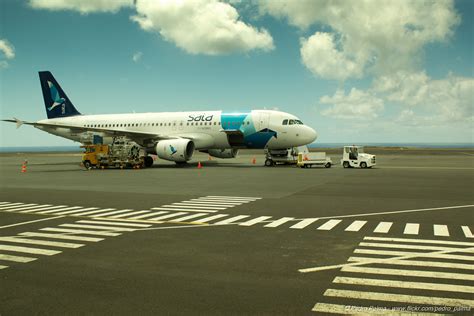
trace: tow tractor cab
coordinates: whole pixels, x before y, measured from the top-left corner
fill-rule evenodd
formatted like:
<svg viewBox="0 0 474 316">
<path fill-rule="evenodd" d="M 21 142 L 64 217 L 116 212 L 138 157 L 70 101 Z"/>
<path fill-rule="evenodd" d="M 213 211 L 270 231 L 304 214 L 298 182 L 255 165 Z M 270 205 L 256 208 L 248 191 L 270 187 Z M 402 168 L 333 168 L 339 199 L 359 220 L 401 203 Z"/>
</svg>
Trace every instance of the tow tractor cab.
<svg viewBox="0 0 474 316">
<path fill-rule="evenodd" d="M 370 168 L 376 165 L 375 155 L 364 153 L 364 146 L 352 146 L 345 146 L 343 152 L 343 157 L 341 163 L 344 168 L 356 167 L 365 168 Z"/>
</svg>

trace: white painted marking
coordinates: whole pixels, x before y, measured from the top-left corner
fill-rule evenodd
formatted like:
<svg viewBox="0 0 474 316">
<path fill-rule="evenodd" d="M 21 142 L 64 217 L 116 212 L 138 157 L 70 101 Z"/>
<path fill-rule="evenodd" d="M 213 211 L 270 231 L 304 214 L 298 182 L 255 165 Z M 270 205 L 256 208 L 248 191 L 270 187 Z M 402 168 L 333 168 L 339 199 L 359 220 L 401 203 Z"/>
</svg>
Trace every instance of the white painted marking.
<svg viewBox="0 0 474 316">
<path fill-rule="evenodd" d="M 1 245 L 0 243 L 0 250 L 16 252 L 28 253 L 33 254 L 46 255 L 50 256 L 58 254 L 62 252 L 63 251 L 50 250 L 37 248 L 27 247 L 14 246 L 6 245 Z"/>
<path fill-rule="evenodd" d="M 281 225 L 290 221 L 292 221 L 295 219 L 292 217 L 283 217 L 270 223 L 264 226 L 265 227 L 267 227 L 272 228 L 277 227 Z"/>
<path fill-rule="evenodd" d="M 137 211 L 129 213 L 117 215 L 110 217 L 111 218 L 117 219 L 120 218 L 128 217 L 134 215 L 146 213 L 149 213 L 149 211 L 141 210 L 143 211 Z"/>
<path fill-rule="evenodd" d="M 153 225 L 147 224 L 129 223 L 125 222 L 121 222 L 117 221 L 109 222 L 102 220 L 101 220 L 94 218 L 94 220 L 81 220 L 76 222 L 79 223 L 88 223 L 92 224 L 109 225 L 125 226 L 143 228 L 150 227 Z"/>
<path fill-rule="evenodd" d="M 32 212 L 36 212 L 41 210 L 46 209 L 52 206 L 53 205 L 47 204 L 43 204 L 41 205 L 33 206 L 21 208 L 13 210 L 14 212 L 18 212 L 19 211 L 23 213 L 23 212 L 27 213 Z M 11 211 L 10 209 L 9 211 Z"/>
<path fill-rule="evenodd" d="M 74 216 L 85 216 L 98 213 L 104 212 L 112 210 L 115 210 L 115 208 L 104 208 L 106 209 L 93 210 L 95 211 L 82 212 L 74 214 Z"/>
<path fill-rule="evenodd" d="M 0 237 L 0 241 L 16 243 L 23 243 L 35 245 L 41 245 L 57 247 L 70 248 L 78 248 L 84 246 L 84 244 L 67 243 L 61 242 L 50 241 L 42 240 L 28 239 L 20 237 Z"/>
<path fill-rule="evenodd" d="M 362 257 L 351 257 L 347 260 L 350 262 L 361 262 L 368 261 L 371 263 L 375 263 L 395 265 L 413 266 L 436 267 L 456 269 L 474 270 L 474 265 L 470 264 L 465 264 L 446 262 L 427 261 L 405 260 L 406 259 L 401 260 L 395 259 L 381 259 Z"/>
<path fill-rule="evenodd" d="M 174 203 L 170 205 L 163 205 L 163 207 L 182 208 L 201 209 L 219 210 L 223 210 L 229 207 L 216 206 L 208 205 L 195 204 L 183 203 Z"/>
<path fill-rule="evenodd" d="M 333 228 L 343 220 L 336 220 L 332 219 L 334 220 L 330 220 L 316 229 L 320 230 L 331 230 Z"/>
<path fill-rule="evenodd" d="M 463 242 L 453 241 L 437 240 L 421 239 L 401 238 L 379 237 L 370 237 L 368 236 L 363 238 L 365 239 L 363 240 L 382 241 L 396 242 L 417 243 L 438 244 L 450 245 L 469 246 L 474 246 L 474 242 Z"/>
<path fill-rule="evenodd" d="M 380 222 L 374 230 L 373 232 L 376 233 L 388 233 L 393 224 L 393 222 Z"/>
<path fill-rule="evenodd" d="M 232 196 L 206 196 L 206 198 L 224 198 L 228 199 L 245 200 L 256 200 L 263 199 L 260 197 L 250 197 Z"/>
<path fill-rule="evenodd" d="M 0 265 L 0 269 L 5 269 L 9 267 L 7 266 Z"/>
<path fill-rule="evenodd" d="M 317 221 L 319 219 L 317 218 L 306 218 L 308 219 L 304 219 L 297 223 L 297 224 L 290 226 L 291 229 L 302 229 Z"/>
<path fill-rule="evenodd" d="M 266 220 L 272 217 L 270 216 L 262 216 L 255 218 L 245 222 L 238 224 L 241 226 L 251 226 Z"/>
<path fill-rule="evenodd" d="M 201 219 L 198 220 L 193 223 L 206 223 L 213 220 L 224 217 L 228 216 L 230 214 L 218 214 L 216 215 L 215 215 Z"/>
<path fill-rule="evenodd" d="M 461 226 L 464 234 L 466 238 L 474 238 L 474 236 L 468 226 Z"/>
<path fill-rule="evenodd" d="M 135 229 L 127 228 L 110 227 L 106 226 L 92 225 L 72 224 L 62 224 L 58 226 L 64 227 L 81 228 L 103 229 L 114 231 L 127 231 L 132 232 L 130 231 L 135 231 Z"/>
<path fill-rule="evenodd" d="M 0 205 L 11 204 L 11 202 L 0 202 Z"/>
<path fill-rule="evenodd" d="M 358 246 L 369 247 L 389 248 L 406 249 L 426 250 L 441 251 L 445 251 L 443 250 L 462 252 L 468 252 L 472 253 L 472 250 L 471 250 L 464 248 L 451 247 L 437 246 L 417 245 L 397 244 L 375 243 L 371 243 L 361 242 Z"/>
<path fill-rule="evenodd" d="M 109 236 L 113 237 L 122 235 L 121 234 L 121 233 L 110 232 L 104 231 L 94 231 L 86 230 L 59 228 L 51 228 L 47 227 L 49 228 L 43 228 L 39 230 L 44 231 L 48 231 L 65 233 L 78 234 L 96 235 L 103 236 Z"/>
<path fill-rule="evenodd" d="M 134 210 L 126 209 L 121 209 L 123 210 L 118 210 L 102 213 L 97 213 L 93 216 L 96 217 L 105 217 L 111 215 L 123 213 L 128 213 Z"/>
<path fill-rule="evenodd" d="M 36 209 L 30 210 L 21 211 L 21 213 L 30 213 L 37 212 L 45 210 L 56 209 L 65 207 L 67 205 L 58 205 L 56 206 L 52 206 L 44 207 Z"/>
<path fill-rule="evenodd" d="M 149 213 L 147 214 L 142 215 L 138 216 L 132 217 L 129 219 L 137 220 L 135 219 L 140 219 L 144 218 L 158 215 L 162 214 L 166 214 L 169 213 L 165 211 L 153 212 L 147 211 Z"/>
<path fill-rule="evenodd" d="M 450 236 L 449 231 L 447 225 L 435 225 L 433 226 L 434 230 L 434 235 L 437 236 Z"/>
<path fill-rule="evenodd" d="M 2 206 L 1 205 L 0 210 L 2 210 L 10 208 L 21 205 L 25 205 L 25 203 L 21 203 L 17 202 L 18 203 L 12 203 L 6 206 Z"/>
<path fill-rule="evenodd" d="M 55 216 L 57 217 L 44 218 L 30 221 L 13 224 L 2 226 L 0 226 L 0 229 L 12 227 L 24 225 L 32 223 L 34 223 L 42 221 L 46 221 L 56 219 L 64 217 L 62 216 Z"/>
<path fill-rule="evenodd" d="M 148 220 L 157 221 L 170 218 L 173 217 L 179 216 L 181 215 L 185 215 L 189 213 L 183 212 L 176 212 L 178 213 L 174 213 L 161 216 L 155 217 Z"/>
<path fill-rule="evenodd" d="M 195 212 L 202 212 L 213 213 L 217 212 L 217 210 L 213 210 L 195 209 L 196 210 L 183 208 L 177 209 L 179 208 L 159 207 L 153 207 L 152 210 L 157 210 L 174 211 L 178 211 Z"/>
<path fill-rule="evenodd" d="M 27 204 L 23 206 L 16 207 L 12 209 L 6 210 L 9 212 L 18 212 L 18 211 L 34 209 L 47 206 L 52 206 L 47 204 L 42 205 L 34 204 Z"/>
<path fill-rule="evenodd" d="M 81 241 L 94 242 L 98 242 L 104 240 L 103 238 L 86 237 L 82 236 L 67 235 L 61 234 L 52 234 L 44 233 L 30 232 L 26 232 L 24 233 L 23 233 L 18 234 L 22 236 L 33 237 L 37 237 L 52 238 L 57 239 L 72 240 Z"/>
<path fill-rule="evenodd" d="M 360 230 L 367 222 L 368 221 L 364 221 L 356 220 L 345 229 L 345 231 L 351 231 L 356 232 Z"/>
<path fill-rule="evenodd" d="M 474 274 L 462 274 L 458 273 L 438 272 L 434 271 L 414 270 L 396 269 L 380 268 L 376 268 L 353 266 L 346 266 L 341 269 L 342 272 L 360 273 L 371 274 L 391 275 L 400 276 L 407 276 L 422 277 L 431 278 L 452 279 L 459 280 L 474 281 Z"/>
<path fill-rule="evenodd" d="M 418 235 L 419 231 L 419 224 L 417 223 L 407 223 L 405 226 L 405 228 L 403 234 Z"/>
<path fill-rule="evenodd" d="M 395 294 L 382 293 L 374 292 L 367 292 L 347 290 L 342 290 L 328 289 L 324 294 L 325 296 L 336 297 L 382 301 L 396 302 L 418 304 L 424 305 L 453 306 L 474 306 L 474 300 L 470 300 L 453 298 L 436 297 Z"/>
<path fill-rule="evenodd" d="M 214 223 L 214 225 L 224 225 L 236 222 L 237 221 L 251 216 L 249 215 L 239 215 Z"/>
<path fill-rule="evenodd" d="M 27 204 L 19 205 L 11 207 L 12 206 L 4 208 L 3 207 L 2 211 L 13 212 L 15 212 L 22 209 L 27 209 L 31 207 L 32 208 L 36 206 L 38 206 L 38 204 L 32 203 L 31 204 Z"/>
<path fill-rule="evenodd" d="M 193 214 L 182 217 L 176 219 L 172 219 L 171 221 L 176 222 L 181 222 L 194 218 L 206 215 L 209 215 L 206 213 L 195 213 L 197 214 Z"/>
<path fill-rule="evenodd" d="M 474 287 L 472 286 L 457 285 L 451 284 L 430 283 L 424 282 L 410 282 L 406 281 L 386 280 L 375 279 L 365 278 L 343 277 L 337 276 L 333 281 L 333 283 L 338 283 L 355 285 L 374 286 L 384 287 L 413 289 L 432 290 L 465 293 L 474 293 Z"/>
<path fill-rule="evenodd" d="M 61 213 L 56 213 L 59 215 L 64 215 L 75 216 L 74 214 L 76 213 L 88 211 L 100 209 L 97 207 L 87 207 L 89 208 L 76 209 L 76 210 L 60 212 Z"/>
<path fill-rule="evenodd" d="M 197 199 L 193 199 L 188 201 L 191 203 L 206 204 L 211 204 L 221 206 L 228 206 L 230 207 L 244 204 L 249 202 L 241 203 L 243 202 L 228 202 L 212 200 Z M 185 203 L 187 201 L 182 201 L 182 203 Z"/>
<path fill-rule="evenodd" d="M 11 261 L 15 262 L 26 263 L 37 260 L 37 258 L 26 257 L 9 255 L 4 254 L 0 254 L 0 260 Z"/>
<path fill-rule="evenodd" d="M 54 213 L 58 211 L 63 211 L 77 209 L 82 208 L 82 206 L 76 206 L 72 207 L 69 207 L 61 208 L 53 210 L 43 211 L 37 213 L 39 214 L 45 214 Z"/>
<path fill-rule="evenodd" d="M 428 252 L 417 252 L 395 251 L 375 249 L 355 249 L 353 253 L 370 254 L 378 255 L 395 256 L 415 256 L 420 257 L 437 258 L 457 260 L 461 260 L 474 261 L 474 256 L 457 255 Z"/>
</svg>

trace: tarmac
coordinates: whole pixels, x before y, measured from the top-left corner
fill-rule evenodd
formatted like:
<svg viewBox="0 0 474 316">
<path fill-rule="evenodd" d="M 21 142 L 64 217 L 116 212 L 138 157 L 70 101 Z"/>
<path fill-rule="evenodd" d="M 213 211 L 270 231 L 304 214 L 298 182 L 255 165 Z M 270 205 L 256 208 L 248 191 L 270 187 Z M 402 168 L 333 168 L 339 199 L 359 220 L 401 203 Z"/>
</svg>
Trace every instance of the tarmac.
<svg viewBox="0 0 474 316">
<path fill-rule="evenodd" d="M 474 149 L 366 148 L 367 152 L 377 154 L 377 166 L 370 169 L 344 169 L 339 164 L 341 150 L 327 150 L 335 164 L 332 168 L 301 169 L 294 166 L 263 167 L 264 157 L 260 151 L 242 151 L 238 158 L 224 160 L 197 153 L 190 164 L 182 168 L 158 159 L 150 169 L 132 169 L 86 170 L 80 166 L 81 155 L 68 153 L 17 153 L 0 155 L 0 315 L 49 314 L 111 314 L 284 315 L 406 313 L 456 313 L 472 315 L 474 307 L 474 215 Z M 20 172 L 24 160 L 28 161 L 25 172 Z M 203 168 L 196 168 L 199 160 Z"/>
</svg>

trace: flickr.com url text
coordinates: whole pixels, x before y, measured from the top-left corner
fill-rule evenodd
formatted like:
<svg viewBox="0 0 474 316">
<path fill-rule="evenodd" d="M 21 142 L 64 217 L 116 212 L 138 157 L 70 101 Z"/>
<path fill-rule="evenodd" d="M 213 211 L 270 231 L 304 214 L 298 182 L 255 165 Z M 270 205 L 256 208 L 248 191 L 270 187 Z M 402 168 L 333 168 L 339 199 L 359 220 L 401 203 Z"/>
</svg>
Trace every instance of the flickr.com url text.
<svg viewBox="0 0 474 316">
<path fill-rule="evenodd" d="M 445 313 L 468 312 L 472 311 L 472 307 L 468 306 L 414 306 L 410 305 L 406 306 L 388 307 L 376 306 L 360 306 L 348 305 L 344 308 L 348 311 L 356 313 L 365 313 L 388 312 L 422 312 Z"/>
</svg>

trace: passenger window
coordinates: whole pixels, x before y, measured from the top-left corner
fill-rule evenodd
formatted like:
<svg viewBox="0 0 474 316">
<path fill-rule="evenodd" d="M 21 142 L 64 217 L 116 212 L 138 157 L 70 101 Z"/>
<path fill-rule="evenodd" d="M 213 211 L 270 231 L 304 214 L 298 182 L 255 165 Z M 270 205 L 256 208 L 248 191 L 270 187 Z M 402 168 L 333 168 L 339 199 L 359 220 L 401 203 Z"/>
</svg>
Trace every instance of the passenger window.
<svg viewBox="0 0 474 316">
<path fill-rule="evenodd" d="M 286 120 L 283 120 L 282 125 L 288 125 L 288 119 L 284 119 Z"/>
</svg>

